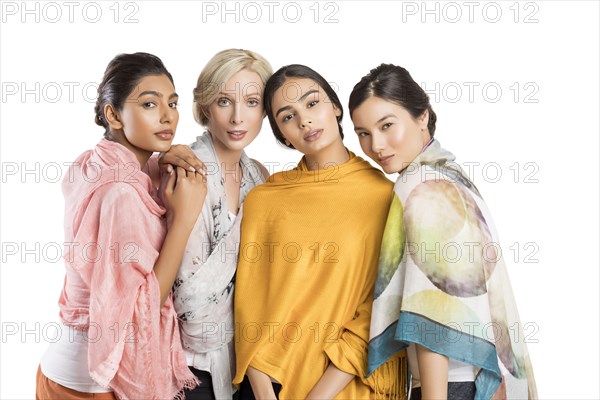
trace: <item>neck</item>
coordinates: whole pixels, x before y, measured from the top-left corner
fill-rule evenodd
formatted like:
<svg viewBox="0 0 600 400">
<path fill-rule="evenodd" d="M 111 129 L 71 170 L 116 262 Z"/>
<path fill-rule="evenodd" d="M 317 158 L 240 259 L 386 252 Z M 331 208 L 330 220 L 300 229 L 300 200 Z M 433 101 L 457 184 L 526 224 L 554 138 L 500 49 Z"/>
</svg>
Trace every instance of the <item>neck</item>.
<svg viewBox="0 0 600 400">
<path fill-rule="evenodd" d="M 244 150 L 233 150 L 226 148 L 218 141 L 212 140 L 216 155 L 218 160 L 224 177 L 228 174 L 232 174 L 232 171 L 236 171 L 236 177 L 238 171 L 241 171 L 240 165 L 241 156 Z"/>
<path fill-rule="evenodd" d="M 430 134 L 428 129 L 424 129 L 426 130 L 422 131 L 422 135 L 423 147 L 429 145 L 433 138 L 432 137 Z"/>
<path fill-rule="evenodd" d="M 130 142 L 127 139 L 124 134 L 111 134 L 108 139 L 109 140 L 116 142 L 122 145 L 131 151 L 135 156 L 139 163 L 140 168 L 144 167 L 153 153 L 153 152 L 145 150 L 135 146 Z"/>
<path fill-rule="evenodd" d="M 348 152 L 344 146 L 340 136 L 339 140 L 337 140 L 329 146 L 320 150 L 314 154 L 305 154 L 306 162 L 308 170 L 319 170 L 328 168 L 332 166 L 342 164 L 348 161 L 350 157 Z"/>
</svg>

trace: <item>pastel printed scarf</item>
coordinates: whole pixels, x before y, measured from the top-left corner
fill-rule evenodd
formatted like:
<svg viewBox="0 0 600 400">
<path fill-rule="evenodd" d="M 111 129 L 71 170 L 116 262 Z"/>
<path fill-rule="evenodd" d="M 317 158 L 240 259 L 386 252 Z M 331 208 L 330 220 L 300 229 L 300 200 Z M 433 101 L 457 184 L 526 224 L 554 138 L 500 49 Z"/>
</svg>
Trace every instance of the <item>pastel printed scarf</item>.
<svg viewBox="0 0 600 400">
<path fill-rule="evenodd" d="M 493 222 L 490 213 L 477 189 L 454 160 L 454 155 L 441 147 L 435 139 L 432 144 L 401 172 L 394 188 L 394 194 L 383 238 L 377 277 L 369 346 L 369 371 L 373 371 L 393 354 L 411 343 L 420 344 L 436 352 L 477 367 L 476 386 L 476 399 L 489 399 L 495 392 L 504 377 L 508 398 L 533 399 L 537 397 L 536 385 L 515 302 Z"/>
</svg>

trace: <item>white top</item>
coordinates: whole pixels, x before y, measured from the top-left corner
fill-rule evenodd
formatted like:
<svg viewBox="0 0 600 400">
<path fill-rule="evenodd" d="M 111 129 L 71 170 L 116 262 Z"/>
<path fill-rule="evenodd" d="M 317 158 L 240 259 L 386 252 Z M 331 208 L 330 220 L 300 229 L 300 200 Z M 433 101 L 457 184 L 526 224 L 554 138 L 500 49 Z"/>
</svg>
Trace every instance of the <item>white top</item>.
<svg viewBox="0 0 600 400">
<path fill-rule="evenodd" d="M 448 382 L 474 382 L 479 368 L 467 363 L 462 362 L 449 357 L 448 370 Z M 416 351 L 416 345 L 412 342 L 407 349 L 408 364 L 412 377 L 412 388 L 416 388 L 421 386 Z"/>
<path fill-rule="evenodd" d="M 88 367 L 88 341 L 87 332 L 76 330 L 61 323 L 55 325 L 60 328 L 57 333 L 56 342 L 50 344 L 42 358 L 40 364 L 41 371 L 49 379 L 67 388 L 86 393 L 102 393 L 111 392 L 112 390 L 101 387 L 90 377 Z"/>
</svg>

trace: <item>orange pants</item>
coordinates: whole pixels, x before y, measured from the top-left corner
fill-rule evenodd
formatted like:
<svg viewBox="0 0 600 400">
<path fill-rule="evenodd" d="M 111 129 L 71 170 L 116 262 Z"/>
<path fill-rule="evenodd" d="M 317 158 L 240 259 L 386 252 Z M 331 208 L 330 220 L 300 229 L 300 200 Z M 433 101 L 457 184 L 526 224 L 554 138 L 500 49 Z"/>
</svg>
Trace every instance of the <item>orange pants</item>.
<svg viewBox="0 0 600 400">
<path fill-rule="evenodd" d="M 40 367 L 38 367 L 36 381 L 36 400 L 112 400 L 116 400 L 112 392 L 102 393 L 90 393 L 80 392 L 63 386 L 47 378 L 42 372 Z"/>
</svg>

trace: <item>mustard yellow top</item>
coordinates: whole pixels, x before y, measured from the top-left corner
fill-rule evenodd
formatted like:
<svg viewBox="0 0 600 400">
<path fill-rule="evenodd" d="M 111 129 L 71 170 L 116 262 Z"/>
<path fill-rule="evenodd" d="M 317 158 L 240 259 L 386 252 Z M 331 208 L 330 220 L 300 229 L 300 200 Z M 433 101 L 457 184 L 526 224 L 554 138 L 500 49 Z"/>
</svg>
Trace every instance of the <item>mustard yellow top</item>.
<svg viewBox="0 0 600 400">
<path fill-rule="evenodd" d="M 266 183 L 255 188 L 248 194 L 243 207 L 239 261 L 235 288 L 236 358 L 237 372 L 233 383 L 241 383 L 249 365 L 264 372 L 283 385 L 279 399 L 304 399 L 323 374 L 330 362 L 341 370 L 358 376 L 336 398 L 341 399 L 367 399 L 376 397 L 376 393 L 398 399 L 398 359 L 389 361 L 365 380 L 373 291 L 382 236 L 391 198 L 393 184 L 365 160 L 350 153 L 350 161 L 324 170 L 309 171 L 303 158 L 297 168 L 272 175 Z"/>
</svg>

